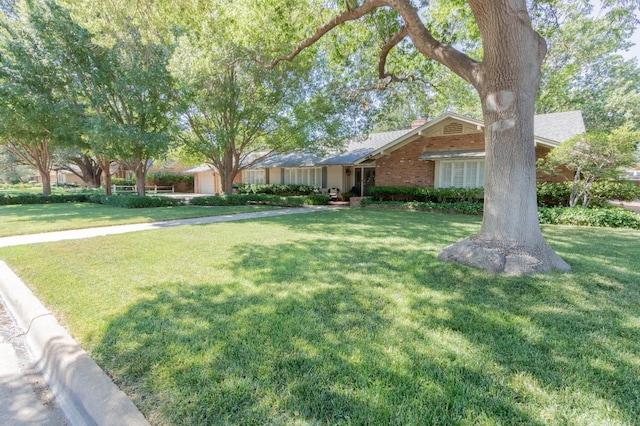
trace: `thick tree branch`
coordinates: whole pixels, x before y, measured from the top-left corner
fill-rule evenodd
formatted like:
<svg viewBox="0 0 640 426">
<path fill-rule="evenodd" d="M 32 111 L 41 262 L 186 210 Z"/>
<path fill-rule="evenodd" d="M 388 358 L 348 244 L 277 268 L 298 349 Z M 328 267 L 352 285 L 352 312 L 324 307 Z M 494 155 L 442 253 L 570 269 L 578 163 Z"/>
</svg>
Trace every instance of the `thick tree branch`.
<svg viewBox="0 0 640 426">
<path fill-rule="evenodd" d="M 336 27 L 344 23 L 357 20 L 376 9 L 386 7 L 396 10 L 404 20 L 407 33 L 418 51 L 426 57 L 442 64 L 476 87 L 482 81 L 480 64 L 453 47 L 440 42 L 433 37 L 422 21 L 416 8 L 410 0 L 370 0 L 357 7 L 348 9 L 337 15 L 331 20 L 317 29 L 312 36 L 300 42 L 289 55 L 279 57 L 266 66 L 270 70 L 283 61 L 291 61 L 305 49 L 311 46 Z"/>
<path fill-rule="evenodd" d="M 279 57 L 266 66 L 267 69 L 272 69 L 283 61 L 291 61 L 301 53 L 305 49 L 311 46 L 332 30 L 340 25 L 350 21 L 358 20 L 370 12 L 378 8 L 388 6 L 388 2 L 384 0 L 372 0 L 364 2 L 361 6 L 354 8 L 349 8 L 344 12 L 340 13 L 328 22 L 316 29 L 313 35 L 299 43 L 293 51 L 288 55 Z"/>
</svg>

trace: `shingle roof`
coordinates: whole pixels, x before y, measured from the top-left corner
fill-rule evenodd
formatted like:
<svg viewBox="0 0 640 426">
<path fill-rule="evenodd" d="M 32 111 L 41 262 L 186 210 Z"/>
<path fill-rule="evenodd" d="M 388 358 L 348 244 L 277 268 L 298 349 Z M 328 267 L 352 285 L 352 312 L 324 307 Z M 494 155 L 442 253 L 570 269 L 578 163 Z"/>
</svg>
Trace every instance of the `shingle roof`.
<svg viewBox="0 0 640 426">
<path fill-rule="evenodd" d="M 582 115 L 580 111 L 571 111 L 567 112 L 563 112 L 538 115 L 534 116 L 534 133 L 536 137 L 540 137 L 560 143 L 570 139 L 578 134 L 585 133 L 585 127 Z"/>
<path fill-rule="evenodd" d="M 322 155 L 310 152 L 292 152 L 274 155 L 254 165 L 253 168 L 296 167 L 324 166 L 333 165 L 351 165 L 357 160 L 367 155 L 377 149 L 389 143 L 410 131 L 410 129 L 369 134 L 366 138 L 355 138 L 349 141 L 342 149 Z"/>
<path fill-rule="evenodd" d="M 274 155 L 256 164 L 251 168 L 288 167 L 303 167 L 337 165 L 353 165 L 371 154 L 384 148 L 385 151 L 401 141 L 419 134 L 419 132 L 449 117 L 467 121 L 482 126 L 482 121 L 452 113 L 446 113 L 415 129 L 406 129 L 402 130 L 368 134 L 365 138 L 355 138 L 351 140 L 339 151 L 329 153 L 325 155 L 309 152 L 292 152 Z M 555 146 L 577 135 L 585 132 L 584 122 L 580 111 L 565 112 L 536 115 L 534 119 L 534 132 L 536 137 L 546 140 L 548 145 Z"/>
</svg>

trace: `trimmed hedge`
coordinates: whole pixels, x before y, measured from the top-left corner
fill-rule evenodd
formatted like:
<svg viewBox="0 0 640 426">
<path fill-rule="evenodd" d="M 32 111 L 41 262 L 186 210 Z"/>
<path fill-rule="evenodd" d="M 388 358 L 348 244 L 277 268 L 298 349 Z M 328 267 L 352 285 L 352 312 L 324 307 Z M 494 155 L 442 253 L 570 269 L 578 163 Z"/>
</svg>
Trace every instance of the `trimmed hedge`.
<svg viewBox="0 0 640 426">
<path fill-rule="evenodd" d="M 141 197 L 134 195 L 114 195 L 108 196 L 100 194 L 92 194 L 87 197 L 89 202 L 93 203 L 126 208 L 141 208 L 164 207 L 168 207 L 184 205 L 182 200 L 165 197 L 153 197 L 149 196 Z"/>
<path fill-rule="evenodd" d="M 242 183 L 238 184 L 233 184 L 237 194 L 265 194 L 286 196 L 305 195 L 313 195 L 317 190 L 317 188 L 309 185 L 283 184 L 251 184 Z"/>
<path fill-rule="evenodd" d="M 369 197 L 362 200 L 361 207 L 369 207 L 390 208 L 411 210 L 458 214 L 479 215 L 483 214 L 483 203 L 467 201 L 449 202 L 445 202 L 441 203 L 432 201 L 426 202 L 410 201 L 412 202 L 394 201 L 377 201 Z"/>
<path fill-rule="evenodd" d="M 0 205 L 34 204 L 72 203 L 87 202 L 87 194 L 79 193 L 75 194 L 55 194 L 47 196 L 40 194 L 0 194 Z"/>
<path fill-rule="evenodd" d="M 440 203 L 453 202 L 476 202 L 483 199 L 484 193 L 483 188 L 438 188 L 416 187 L 394 186 L 371 186 L 369 189 L 370 196 L 378 201 L 401 201 L 436 202 Z"/>
<path fill-rule="evenodd" d="M 632 211 L 619 207 L 596 208 L 568 207 L 556 207 L 550 208 L 542 207 L 538 209 L 539 219 L 541 224 L 565 225 L 592 226 L 603 227 L 640 229 L 640 215 Z"/>
<path fill-rule="evenodd" d="M 259 204 L 288 207 L 298 207 L 304 205 L 328 205 L 330 200 L 329 196 L 317 194 L 305 196 L 283 196 L 263 194 L 235 194 L 229 195 L 197 197 L 190 200 L 190 205 L 209 206 L 229 206 L 253 204 Z"/>
</svg>

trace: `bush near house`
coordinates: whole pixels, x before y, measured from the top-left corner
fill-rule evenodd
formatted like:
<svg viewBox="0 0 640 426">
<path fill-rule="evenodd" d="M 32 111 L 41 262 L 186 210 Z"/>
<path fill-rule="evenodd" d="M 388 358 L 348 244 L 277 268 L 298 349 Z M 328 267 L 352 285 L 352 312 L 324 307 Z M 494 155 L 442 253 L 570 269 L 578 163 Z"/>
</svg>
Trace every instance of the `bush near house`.
<svg viewBox="0 0 640 426">
<path fill-rule="evenodd" d="M 253 204 L 261 204 L 288 207 L 298 207 L 304 205 L 328 205 L 330 200 L 329 196 L 317 194 L 302 196 L 285 196 L 262 194 L 232 194 L 234 195 L 211 196 L 194 198 L 190 201 L 190 205 L 209 206 L 240 205 Z"/>
<path fill-rule="evenodd" d="M 484 196 L 483 188 L 440 188 L 418 187 L 388 186 L 371 186 L 369 189 L 370 196 L 377 201 L 400 201 L 437 202 L 441 203 L 450 202 L 478 202 L 482 200 Z"/>
<path fill-rule="evenodd" d="M 594 183 L 592 188 L 593 198 L 590 205 L 595 207 L 606 205 L 608 200 L 632 201 L 640 198 L 640 187 L 631 181 L 626 180 L 618 181 L 603 181 Z M 568 181 L 559 183 L 537 183 L 538 205 L 546 207 L 568 206 L 573 183 Z"/>
<path fill-rule="evenodd" d="M 317 192 L 318 188 L 307 185 L 285 184 L 254 184 L 241 183 L 237 184 L 233 184 L 237 194 L 265 194 L 287 196 L 311 195 Z"/>
</svg>

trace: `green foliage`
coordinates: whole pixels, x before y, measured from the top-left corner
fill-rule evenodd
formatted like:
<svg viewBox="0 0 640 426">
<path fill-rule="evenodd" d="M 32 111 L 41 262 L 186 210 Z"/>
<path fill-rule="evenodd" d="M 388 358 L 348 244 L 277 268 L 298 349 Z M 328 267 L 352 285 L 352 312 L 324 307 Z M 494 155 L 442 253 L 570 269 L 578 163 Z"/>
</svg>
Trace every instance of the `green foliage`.
<svg viewBox="0 0 640 426">
<path fill-rule="evenodd" d="M 253 184 L 241 183 L 239 184 L 234 184 L 234 188 L 238 194 L 267 194 L 287 196 L 296 195 L 309 195 L 314 193 L 318 189 L 308 185 L 286 184 Z"/>
<path fill-rule="evenodd" d="M 409 201 L 438 202 L 442 203 L 447 202 L 478 201 L 483 199 L 484 193 L 482 188 L 439 188 L 419 187 L 397 186 L 371 186 L 369 190 L 371 197 L 379 201 Z"/>
<path fill-rule="evenodd" d="M 330 200 L 328 196 L 318 194 L 301 196 L 284 196 L 264 194 L 234 194 L 229 195 L 198 197 L 193 198 L 190 202 L 191 205 L 206 206 L 234 206 L 252 204 L 261 204 L 274 206 L 291 207 L 299 207 L 305 205 L 328 205 Z"/>
<path fill-rule="evenodd" d="M 592 198 L 590 205 L 600 206 L 606 205 L 609 200 L 629 201 L 633 201 L 640 198 L 640 187 L 631 181 L 625 180 L 619 181 L 605 181 L 595 182 L 592 186 L 591 190 Z M 559 183 L 537 183 L 538 205 L 546 207 L 569 206 L 569 203 L 573 185 L 572 182 L 563 182 Z"/>
<path fill-rule="evenodd" d="M 112 177 L 111 180 L 112 185 L 125 186 L 135 186 L 135 177 L 131 179 L 120 178 Z"/>
<path fill-rule="evenodd" d="M 131 208 L 167 207 L 179 206 L 184 204 L 182 200 L 165 197 L 152 197 L 148 196 L 144 197 L 140 197 L 135 195 L 113 195 L 109 196 L 100 194 L 92 194 L 87 196 L 87 201 L 94 203 L 118 207 Z"/>
<path fill-rule="evenodd" d="M 87 202 L 88 200 L 88 194 L 76 193 L 74 194 L 56 194 L 50 195 L 28 194 L 0 194 L 0 205 L 36 204 L 70 203 Z"/>
<path fill-rule="evenodd" d="M 572 183 L 568 182 L 552 183 L 545 182 L 537 184 L 537 200 L 539 206 L 553 207 L 558 206 L 568 206 L 571 193 Z"/>
<path fill-rule="evenodd" d="M 149 173 L 147 176 L 147 182 L 160 186 L 167 186 L 176 185 L 182 182 L 186 184 L 193 185 L 194 181 L 194 175 L 189 175 L 177 173 L 159 172 L 154 173 Z"/>
<path fill-rule="evenodd" d="M 596 182 L 620 178 L 622 168 L 633 166 L 636 162 L 636 148 L 640 137 L 640 133 L 630 131 L 626 126 L 607 133 L 587 133 L 571 139 L 563 143 L 548 154 L 542 165 L 543 167 L 552 168 L 564 167 L 571 171 L 574 175 L 569 201 L 569 206 L 576 206 L 580 201 L 584 207 L 588 206 L 594 196 L 593 186 Z"/>
<path fill-rule="evenodd" d="M 640 229 L 640 215 L 632 211 L 618 207 L 596 208 L 568 207 L 554 207 L 550 208 L 542 207 L 539 210 L 539 219 L 541 224 L 566 225 L 591 226 L 617 228 L 625 228 Z"/>
<path fill-rule="evenodd" d="M 468 201 L 447 202 L 425 201 L 379 201 L 369 197 L 362 199 L 361 206 L 364 207 L 390 208 L 394 209 L 411 210 L 434 212 L 439 213 L 464 214 L 471 215 L 481 215 L 483 212 L 483 203 Z"/>
</svg>

